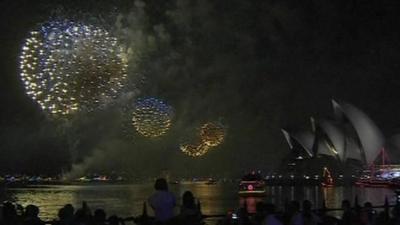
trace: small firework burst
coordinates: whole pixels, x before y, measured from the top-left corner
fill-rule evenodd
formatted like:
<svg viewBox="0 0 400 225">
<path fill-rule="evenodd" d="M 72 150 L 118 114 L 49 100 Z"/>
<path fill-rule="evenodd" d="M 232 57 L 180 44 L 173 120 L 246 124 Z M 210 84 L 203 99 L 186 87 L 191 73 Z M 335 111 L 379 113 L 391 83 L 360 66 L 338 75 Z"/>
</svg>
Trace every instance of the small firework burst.
<svg viewBox="0 0 400 225">
<path fill-rule="evenodd" d="M 180 146 L 180 150 L 185 154 L 192 157 L 200 157 L 206 154 L 210 149 L 210 147 L 204 144 L 200 143 L 201 144 L 181 144 Z"/>
<path fill-rule="evenodd" d="M 173 111 L 172 107 L 160 100 L 155 98 L 143 98 L 145 99 L 140 99 L 136 102 L 134 111 L 133 112 L 132 122 L 137 132 L 146 137 L 158 137 L 164 135 L 168 131 L 171 126 L 173 115 Z"/>
<path fill-rule="evenodd" d="M 223 125 L 219 123 L 209 122 L 201 126 L 200 131 L 200 136 L 201 142 L 208 146 L 213 147 L 220 145 L 223 141 L 225 136 L 225 129 Z"/>
<path fill-rule="evenodd" d="M 180 144 L 180 150 L 185 154 L 192 157 L 200 157 L 206 154 L 215 147 L 222 143 L 225 137 L 226 133 L 226 128 L 221 123 L 217 122 L 207 122 L 198 128 L 197 138 L 191 141 L 184 141 L 183 144 Z"/>
</svg>

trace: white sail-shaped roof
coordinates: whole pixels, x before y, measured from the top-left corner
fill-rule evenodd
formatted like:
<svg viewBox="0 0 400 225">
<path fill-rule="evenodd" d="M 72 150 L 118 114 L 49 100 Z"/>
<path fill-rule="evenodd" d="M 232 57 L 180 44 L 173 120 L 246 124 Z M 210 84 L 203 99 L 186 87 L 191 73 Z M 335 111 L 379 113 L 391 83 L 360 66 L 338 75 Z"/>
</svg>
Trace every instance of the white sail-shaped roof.
<svg viewBox="0 0 400 225">
<path fill-rule="evenodd" d="M 293 144 L 292 144 L 290 135 L 286 130 L 282 129 L 281 130 L 291 150 L 293 148 Z"/>
<path fill-rule="evenodd" d="M 353 159 L 361 161 L 363 161 L 360 147 L 354 139 L 350 138 L 346 138 L 346 144 L 345 159 Z"/>
<path fill-rule="evenodd" d="M 313 156 L 312 148 L 314 143 L 315 137 L 316 136 L 312 133 L 308 131 L 303 131 L 305 132 L 300 132 L 293 135 L 292 134 L 292 138 L 296 140 L 304 149 L 310 157 Z"/>
<path fill-rule="evenodd" d="M 327 140 L 320 140 L 318 143 L 318 147 L 317 154 L 320 155 L 326 155 L 334 157 L 336 157 L 336 154 L 331 150 L 329 144 L 325 141 Z"/>
<path fill-rule="evenodd" d="M 299 132 L 294 134 L 289 134 L 286 130 L 282 129 L 281 130 L 283 134 L 284 134 L 285 138 L 288 143 L 289 147 L 292 149 L 294 144 L 293 144 L 291 139 L 293 139 L 299 144 L 300 144 L 305 151 L 308 156 L 311 157 L 313 156 L 312 152 L 312 148 L 314 141 L 314 134 L 310 132 L 307 131 L 303 132 Z"/>
<path fill-rule="evenodd" d="M 329 139 L 333 145 L 334 150 L 339 158 L 339 159 L 343 161 L 345 160 L 345 156 L 344 156 L 346 144 L 345 141 L 345 136 L 340 128 L 337 126 L 332 122 L 325 120 L 324 120 L 319 123 L 319 125 Z"/>
<path fill-rule="evenodd" d="M 375 124 L 367 115 L 357 108 L 350 104 L 344 103 L 340 104 L 332 99 L 332 103 L 336 114 L 337 114 L 339 109 L 343 113 L 350 122 L 356 132 L 362 148 L 365 154 L 365 159 L 367 164 L 372 164 L 378 155 L 380 151 L 384 145 L 384 138 L 380 130 Z M 347 150 L 347 155 L 351 154 Z M 349 146 L 345 147 L 349 149 Z M 357 142 L 354 143 L 357 144 Z"/>
<path fill-rule="evenodd" d="M 339 103 L 332 99 L 332 105 L 335 117 L 338 119 L 339 119 L 343 116 L 343 112 L 340 105 L 339 104 Z"/>
</svg>

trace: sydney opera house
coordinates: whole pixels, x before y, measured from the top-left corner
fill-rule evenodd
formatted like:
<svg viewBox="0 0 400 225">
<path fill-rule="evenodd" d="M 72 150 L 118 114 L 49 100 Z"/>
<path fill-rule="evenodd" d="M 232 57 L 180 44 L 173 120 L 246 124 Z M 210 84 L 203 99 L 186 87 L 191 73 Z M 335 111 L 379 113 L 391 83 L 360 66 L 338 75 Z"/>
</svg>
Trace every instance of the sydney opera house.
<svg viewBox="0 0 400 225">
<path fill-rule="evenodd" d="M 386 140 L 381 131 L 374 122 L 363 111 L 348 103 L 332 100 L 333 114 L 331 119 L 318 119 L 311 118 L 310 130 L 295 132 L 282 129 L 283 134 L 292 152 L 296 154 L 297 159 L 302 159 L 303 161 L 314 160 L 320 158 L 328 159 L 334 161 L 335 165 L 345 165 L 351 162 L 355 162 L 364 169 L 374 165 L 381 165 L 387 163 L 396 163 L 396 151 L 400 146 L 397 140 L 400 135 L 396 135 Z"/>
</svg>

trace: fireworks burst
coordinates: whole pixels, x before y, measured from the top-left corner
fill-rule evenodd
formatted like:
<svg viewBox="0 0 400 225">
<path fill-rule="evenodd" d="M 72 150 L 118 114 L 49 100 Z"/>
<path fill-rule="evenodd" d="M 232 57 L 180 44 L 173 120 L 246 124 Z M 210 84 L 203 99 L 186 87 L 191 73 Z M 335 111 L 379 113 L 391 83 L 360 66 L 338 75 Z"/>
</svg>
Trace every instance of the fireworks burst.
<svg viewBox="0 0 400 225">
<path fill-rule="evenodd" d="M 220 145 L 223 141 L 225 136 L 225 130 L 222 124 L 210 122 L 209 122 L 200 127 L 200 136 L 201 142 L 208 146 L 213 147 Z"/>
<path fill-rule="evenodd" d="M 115 37 L 112 37 L 105 29 L 70 21 L 55 21 L 44 24 L 38 29 L 31 32 L 29 37 L 25 40 L 20 58 L 21 78 L 25 86 L 26 93 L 40 105 L 43 110 L 56 115 L 68 115 L 83 109 L 92 110 L 107 100 L 115 98 L 127 79 L 127 61 L 122 48 Z"/>
<path fill-rule="evenodd" d="M 209 122 L 202 125 L 199 130 L 198 137 L 197 141 L 188 142 L 184 142 L 185 144 L 180 144 L 180 150 L 187 155 L 194 157 L 200 157 L 206 154 L 212 149 L 222 143 L 225 137 L 225 127 L 220 123 Z M 189 143 L 197 143 L 195 144 L 187 144 Z"/>
<path fill-rule="evenodd" d="M 164 135 L 169 129 L 171 125 L 171 121 L 173 116 L 173 112 L 172 107 L 160 100 L 155 98 L 145 98 L 143 99 L 139 99 L 136 103 L 135 108 L 132 119 L 133 125 L 137 131 L 141 134 L 146 137 L 158 137 Z"/>
<path fill-rule="evenodd" d="M 196 145 L 190 144 L 181 144 L 180 147 L 181 151 L 187 155 L 193 157 L 200 157 L 206 154 L 210 149 L 210 147 L 204 144 L 194 144 Z"/>
</svg>

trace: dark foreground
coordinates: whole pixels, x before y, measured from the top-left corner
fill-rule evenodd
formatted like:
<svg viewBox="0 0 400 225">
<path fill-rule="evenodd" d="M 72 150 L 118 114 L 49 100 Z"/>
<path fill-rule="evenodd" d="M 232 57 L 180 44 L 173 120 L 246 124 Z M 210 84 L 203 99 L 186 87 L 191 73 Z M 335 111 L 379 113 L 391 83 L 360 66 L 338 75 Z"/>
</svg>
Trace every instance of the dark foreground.
<svg viewBox="0 0 400 225">
<path fill-rule="evenodd" d="M 109 217 L 103 209 L 95 209 L 93 212 L 88 205 L 84 202 L 80 208 L 75 209 L 70 203 L 59 209 L 58 218 L 52 221 L 44 221 L 39 218 L 39 208 L 34 205 L 29 205 L 24 208 L 20 205 L 7 202 L 3 203 L 0 213 L 0 225 L 40 225 L 44 224 L 65 225 L 114 225 L 131 224 L 150 225 L 154 224 L 177 225 L 199 225 L 204 224 L 204 219 L 212 217 L 218 218 L 216 223 L 220 225 L 314 225 L 323 224 L 332 225 L 336 224 L 341 225 L 351 224 L 358 225 L 385 225 L 400 224 L 400 204 L 391 206 L 387 203 L 382 206 L 373 206 L 371 203 L 367 202 L 362 206 L 358 204 L 356 199 L 354 205 L 351 205 L 349 200 L 343 200 L 341 209 L 329 209 L 322 207 L 322 209 L 313 209 L 311 202 L 305 199 L 301 204 L 297 201 L 292 201 L 285 204 L 284 211 L 280 212 L 275 211 L 275 205 L 262 202 L 257 203 L 255 213 L 249 213 L 246 209 L 246 205 L 236 211 L 227 212 L 225 215 L 202 215 L 199 217 L 188 216 L 183 214 L 178 214 L 172 219 L 165 223 L 156 223 L 152 217 L 148 216 L 146 204 L 144 204 L 142 215 L 134 217 L 121 218 L 116 215 L 110 215 Z M 327 213 L 333 210 L 340 210 L 342 214 L 341 218 L 336 218 L 328 215 Z"/>
</svg>

